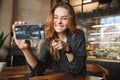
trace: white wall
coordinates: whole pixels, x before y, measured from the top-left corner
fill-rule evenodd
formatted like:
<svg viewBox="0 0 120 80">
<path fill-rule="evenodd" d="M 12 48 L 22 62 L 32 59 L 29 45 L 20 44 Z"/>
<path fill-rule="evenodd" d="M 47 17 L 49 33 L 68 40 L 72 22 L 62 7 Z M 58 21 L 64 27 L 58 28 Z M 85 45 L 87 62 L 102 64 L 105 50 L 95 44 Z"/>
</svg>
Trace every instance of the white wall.
<svg viewBox="0 0 120 80">
<path fill-rule="evenodd" d="M 50 10 L 50 5 L 51 1 L 50 3 L 51 0 L 1 0 L 0 7 L 0 32 L 3 31 L 4 31 L 6 35 L 7 33 L 11 32 L 11 26 L 14 21 L 19 20 L 24 20 L 28 23 L 40 23 L 40 22 L 44 23 L 44 21 L 45 21 Z M 5 59 L 6 55 L 8 54 L 7 47 L 11 46 L 10 45 L 10 39 L 11 41 L 10 35 L 5 42 L 1 50 L 0 51 L 0 61 Z"/>
<path fill-rule="evenodd" d="M 48 13 L 50 9 L 50 0 L 17 0 L 14 4 L 14 13 L 12 14 L 15 14 L 14 19 L 15 21 L 15 19 L 20 20 L 24 20 L 29 23 L 37 23 L 44 22 L 46 20 Z"/>
<path fill-rule="evenodd" d="M 11 28 L 10 29 L 11 25 L 12 15 L 12 10 L 13 0 L 1 0 L 0 7 L 0 34 L 3 30 L 5 35 L 9 33 Z M 3 60 L 6 56 L 8 52 L 6 48 L 8 45 L 9 47 L 10 35 L 6 40 L 1 50 L 0 51 L 0 60 Z"/>
</svg>

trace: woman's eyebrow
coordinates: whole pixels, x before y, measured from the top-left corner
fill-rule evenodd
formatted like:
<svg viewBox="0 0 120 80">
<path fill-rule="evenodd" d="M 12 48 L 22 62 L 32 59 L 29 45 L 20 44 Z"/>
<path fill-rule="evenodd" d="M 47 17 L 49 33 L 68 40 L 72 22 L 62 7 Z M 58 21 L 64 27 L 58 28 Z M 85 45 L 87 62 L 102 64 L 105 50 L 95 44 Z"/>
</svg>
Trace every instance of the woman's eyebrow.
<svg viewBox="0 0 120 80">
<path fill-rule="evenodd" d="M 64 15 L 61 17 L 68 17 L 68 15 Z M 54 14 L 54 16 L 58 16 L 59 15 Z"/>
</svg>

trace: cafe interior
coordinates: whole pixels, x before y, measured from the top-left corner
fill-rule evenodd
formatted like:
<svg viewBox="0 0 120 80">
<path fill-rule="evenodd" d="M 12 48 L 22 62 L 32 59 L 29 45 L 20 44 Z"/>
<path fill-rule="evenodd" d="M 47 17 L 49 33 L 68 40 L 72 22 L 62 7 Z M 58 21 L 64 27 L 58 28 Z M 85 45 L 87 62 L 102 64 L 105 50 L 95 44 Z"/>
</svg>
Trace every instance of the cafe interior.
<svg viewBox="0 0 120 80">
<path fill-rule="evenodd" d="M 7 62 L 7 64 L 4 70 L 5 71 L 0 72 L 0 80 L 84 80 L 82 79 L 81 78 L 75 79 L 71 79 L 71 78 L 68 74 L 62 73 L 64 74 L 59 74 L 57 73 L 44 76 L 33 77 L 33 78 L 29 77 L 30 72 L 28 68 L 26 66 L 26 61 L 22 53 L 14 41 L 13 36 L 11 32 L 11 27 L 14 22 L 18 20 L 25 21 L 29 24 L 42 23 L 44 23 L 47 18 L 48 14 L 50 10 L 56 3 L 61 2 L 66 2 L 70 3 L 73 7 L 75 11 L 76 15 L 77 27 L 81 29 L 85 32 L 86 44 L 86 48 L 87 60 L 86 65 L 87 65 L 86 69 L 88 72 L 90 76 L 88 76 L 85 80 L 119 80 L 120 78 L 120 27 L 120 0 L 0 0 L 0 62 Z M 38 41 L 34 40 L 32 41 L 31 42 L 31 46 L 34 52 Z M 96 72 L 101 73 L 100 76 Z M 35 54 L 36 56 L 39 54 Z"/>
</svg>

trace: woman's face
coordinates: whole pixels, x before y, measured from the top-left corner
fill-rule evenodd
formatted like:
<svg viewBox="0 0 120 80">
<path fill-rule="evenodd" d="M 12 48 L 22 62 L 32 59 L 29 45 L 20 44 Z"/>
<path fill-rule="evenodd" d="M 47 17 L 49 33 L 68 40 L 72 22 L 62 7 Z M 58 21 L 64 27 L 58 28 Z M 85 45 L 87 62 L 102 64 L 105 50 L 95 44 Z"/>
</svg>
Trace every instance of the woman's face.
<svg viewBox="0 0 120 80">
<path fill-rule="evenodd" d="M 68 17 L 69 13 L 68 15 L 68 10 L 64 8 L 60 7 L 56 8 L 56 9 L 54 13 L 54 20 L 53 18 L 54 27 L 55 31 L 59 33 L 63 33 L 68 27 L 67 28 L 68 22 Z"/>
</svg>

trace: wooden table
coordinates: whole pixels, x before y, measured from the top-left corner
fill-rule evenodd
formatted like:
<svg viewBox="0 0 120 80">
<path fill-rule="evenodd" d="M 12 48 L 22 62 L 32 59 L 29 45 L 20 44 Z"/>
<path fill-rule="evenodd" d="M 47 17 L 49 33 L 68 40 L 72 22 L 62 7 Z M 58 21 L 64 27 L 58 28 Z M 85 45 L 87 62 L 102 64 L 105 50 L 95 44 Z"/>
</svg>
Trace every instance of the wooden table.
<svg viewBox="0 0 120 80">
<path fill-rule="evenodd" d="M 75 76 L 71 75 L 68 73 L 54 73 L 46 75 L 42 76 L 39 76 L 31 77 L 30 80 L 101 80 L 101 77 L 91 76 L 79 76 L 81 75 Z"/>
<path fill-rule="evenodd" d="M 5 71 L 0 72 L 0 80 L 29 80 L 30 74 L 29 76 L 30 72 L 30 71 L 27 66 L 16 66 L 12 67 L 7 67 L 3 70 Z"/>
<path fill-rule="evenodd" d="M 26 66 L 15 66 L 17 67 L 13 66 L 15 67 L 6 67 L 4 71 L 2 72 L 0 72 L 0 80 L 100 80 L 100 77 L 90 76 L 85 76 L 85 77 L 78 75 L 79 76 L 74 76 L 68 73 L 60 73 L 56 72 L 58 73 L 53 72 L 45 75 L 44 76 L 40 76 L 30 77 L 30 71 L 28 67 Z"/>
</svg>

